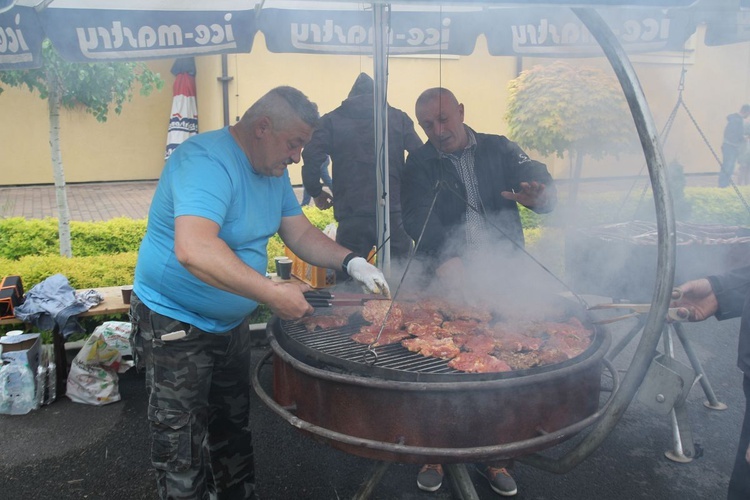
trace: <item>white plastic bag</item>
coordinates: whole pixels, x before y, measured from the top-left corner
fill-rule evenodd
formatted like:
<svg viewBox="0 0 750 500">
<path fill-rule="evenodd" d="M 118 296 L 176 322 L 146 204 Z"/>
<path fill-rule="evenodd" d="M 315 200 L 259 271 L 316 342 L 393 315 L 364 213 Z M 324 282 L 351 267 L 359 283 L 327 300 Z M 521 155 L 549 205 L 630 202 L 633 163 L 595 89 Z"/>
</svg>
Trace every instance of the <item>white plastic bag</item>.
<svg viewBox="0 0 750 500">
<path fill-rule="evenodd" d="M 123 373 L 133 366 L 133 360 L 122 360 L 123 356 L 131 356 L 131 350 L 129 340 L 131 333 L 131 323 L 110 321 L 104 323 L 95 329 L 73 361 L 67 381 L 66 395 L 75 402 L 96 405 L 102 405 L 112 403 L 120 400 L 118 380 L 118 373 Z"/>
<path fill-rule="evenodd" d="M 334 240 L 336 239 L 337 228 L 337 224 L 335 223 L 330 223 L 324 228 L 323 233 L 330 238 Z"/>
</svg>

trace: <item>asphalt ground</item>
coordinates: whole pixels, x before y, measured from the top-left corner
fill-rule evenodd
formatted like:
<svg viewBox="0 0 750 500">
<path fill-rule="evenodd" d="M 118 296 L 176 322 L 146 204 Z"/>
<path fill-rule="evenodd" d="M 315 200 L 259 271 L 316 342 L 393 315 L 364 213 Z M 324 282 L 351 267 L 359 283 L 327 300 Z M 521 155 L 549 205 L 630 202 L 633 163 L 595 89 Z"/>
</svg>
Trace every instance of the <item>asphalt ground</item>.
<svg viewBox="0 0 750 500">
<path fill-rule="evenodd" d="M 744 409 L 740 372 L 735 365 L 739 320 L 719 321 L 713 319 L 684 327 L 719 400 L 729 406 L 725 411 L 713 411 L 704 406 L 705 397 L 700 385 L 694 385 L 687 399 L 687 412 L 696 447 L 703 454 L 689 463 L 670 462 L 663 453 L 672 448 L 670 420 L 634 400 L 602 445 L 582 463 L 566 474 L 556 475 L 517 462 L 513 472 L 519 487 L 518 499 L 552 500 L 717 499 L 725 496 Z M 64 397 L 54 403 L 23 416 L 0 416 L 0 499 L 113 499 L 134 500 L 155 498 L 154 476 L 149 460 L 149 443 L 143 375 L 131 370 L 119 376 L 122 401 L 99 407 L 75 403 Z M 303 434 L 266 407 L 249 387 L 252 399 L 251 416 L 255 443 L 257 486 L 260 499 L 306 499 L 323 500 L 352 498 L 377 462 L 340 452 Z M 372 499 L 454 499 L 447 480 L 439 491 L 427 494 L 418 490 L 415 481 L 418 465 L 393 463 L 375 487 Z M 470 472 L 480 499 L 499 498 L 474 471 Z M 549 456 L 559 456 L 579 441 L 584 433 L 544 453 Z M 632 342 L 616 360 L 617 369 L 626 370 L 635 347 Z M 614 341 L 625 333 L 632 324 L 629 320 L 610 325 Z M 269 348 L 261 346 L 254 350 L 250 363 L 254 367 Z M 260 379 L 267 391 L 271 388 L 271 369 L 263 369 Z M 677 361 L 689 364 L 678 344 L 676 350 Z M 388 418 L 387 407 L 378 415 L 365 415 L 361 418 Z"/>
</svg>

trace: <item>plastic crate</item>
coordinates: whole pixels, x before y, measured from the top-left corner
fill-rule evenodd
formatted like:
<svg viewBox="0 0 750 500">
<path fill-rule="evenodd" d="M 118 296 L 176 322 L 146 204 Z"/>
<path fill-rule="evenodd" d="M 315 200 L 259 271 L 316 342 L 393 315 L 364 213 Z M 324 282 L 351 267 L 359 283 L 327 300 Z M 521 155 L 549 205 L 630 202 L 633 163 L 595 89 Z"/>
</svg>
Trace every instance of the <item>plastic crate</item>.
<svg viewBox="0 0 750 500">
<path fill-rule="evenodd" d="M 336 276 L 334 270 L 314 266 L 304 261 L 295 255 L 289 248 L 285 248 L 285 253 L 292 261 L 292 270 L 290 274 L 314 288 L 322 288 L 334 286 L 336 283 Z"/>
</svg>

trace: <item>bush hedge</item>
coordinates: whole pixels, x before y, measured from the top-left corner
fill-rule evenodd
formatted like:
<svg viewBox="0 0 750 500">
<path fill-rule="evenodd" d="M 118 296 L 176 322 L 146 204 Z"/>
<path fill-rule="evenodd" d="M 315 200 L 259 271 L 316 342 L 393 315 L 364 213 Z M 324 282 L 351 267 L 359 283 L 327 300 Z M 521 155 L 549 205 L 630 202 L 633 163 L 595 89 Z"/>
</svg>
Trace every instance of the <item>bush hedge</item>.
<svg viewBox="0 0 750 500">
<path fill-rule="evenodd" d="M 56 219 L 27 220 L 23 218 L 0 219 L 0 276 L 12 274 L 21 275 L 27 289 L 54 274 L 63 273 L 74 288 L 89 288 L 119 285 L 132 282 L 138 247 L 146 229 L 146 220 L 119 218 L 104 222 L 71 222 L 71 235 L 74 258 L 68 259 L 59 256 Z M 676 215 L 677 220 L 698 223 L 715 223 L 750 226 L 750 215 L 747 208 L 732 189 L 706 188 L 685 188 L 684 202 Z M 632 220 L 653 218 L 653 204 L 650 193 L 641 196 L 641 192 L 625 197 L 621 191 L 581 196 L 577 212 L 576 226 L 584 226 Z M 521 217 L 530 250 L 548 245 L 553 233 L 549 228 L 558 224 L 559 214 L 565 211 L 565 188 L 560 189 L 560 208 L 550 215 L 539 215 L 525 208 L 521 208 Z M 313 225 L 321 229 L 334 222 L 332 209 L 322 211 L 309 206 L 302 209 Z M 273 257 L 284 254 L 283 243 L 277 234 L 268 243 L 269 271 L 273 271 Z M 750 199 L 750 186 L 741 186 L 740 191 L 745 199 Z"/>
</svg>

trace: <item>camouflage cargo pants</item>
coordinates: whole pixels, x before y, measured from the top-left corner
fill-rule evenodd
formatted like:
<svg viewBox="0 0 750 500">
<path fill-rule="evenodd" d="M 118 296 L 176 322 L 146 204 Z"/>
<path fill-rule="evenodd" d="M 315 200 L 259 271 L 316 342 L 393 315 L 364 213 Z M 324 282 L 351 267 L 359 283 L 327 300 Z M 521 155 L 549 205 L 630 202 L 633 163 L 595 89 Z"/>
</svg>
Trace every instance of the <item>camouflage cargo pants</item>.
<svg viewBox="0 0 750 500">
<path fill-rule="evenodd" d="M 146 370 L 146 384 L 149 395 L 148 415 L 152 440 L 151 461 L 157 472 L 157 488 L 161 499 L 241 499 L 254 498 L 254 467 L 252 438 L 249 425 L 250 355 L 250 336 L 246 322 L 223 334 L 211 334 L 152 311 L 133 294 L 130 312 L 133 325 L 132 346 L 138 368 Z M 186 336 L 173 340 L 161 340 L 164 335 L 184 330 Z"/>
</svg>

